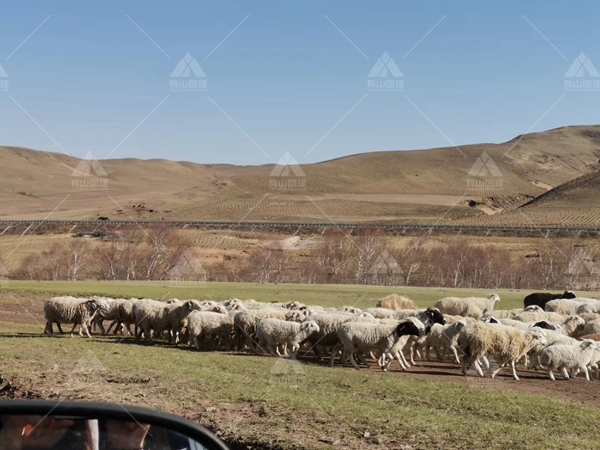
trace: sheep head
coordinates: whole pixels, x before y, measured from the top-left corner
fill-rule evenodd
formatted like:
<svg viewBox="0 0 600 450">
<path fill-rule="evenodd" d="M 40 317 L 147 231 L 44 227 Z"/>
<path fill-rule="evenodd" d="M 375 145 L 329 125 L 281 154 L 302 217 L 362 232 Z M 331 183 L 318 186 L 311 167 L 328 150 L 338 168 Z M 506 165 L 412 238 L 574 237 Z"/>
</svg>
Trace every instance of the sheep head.
<svg viewBox="0 0 600 450">
<path fill-rule="evenodd" d="M 500 297 L 495 293 L 491 293 L 493 294 L 488 295 L 488 299 L 493 300 L 495 301 L 493 302 L 498 302 L 500 301 Z"/>
<path fill-rule="evenodd" d="M 576 294 L 572 291 L 568 291 L 564 290 L 566 291 L 558 298 L 563 299 L 572 299 L 576 298 Z"/>
<path fill-rule="evenodd" d="M 435 308 L 431 307 L 433 308 L 428 308 L 424 313 L 432 323 L 438 323 L 443 325 L 446 324 L 445 318 L 439 309 Z"/>
<path fill-rule="evenodd" d="M 320 331 L 320 328 L 316 322 L 312 321 L 304 321 L 300 326 L 300 330 L 306 332 L 310 334 L 317 333 Z"/>
</svg>

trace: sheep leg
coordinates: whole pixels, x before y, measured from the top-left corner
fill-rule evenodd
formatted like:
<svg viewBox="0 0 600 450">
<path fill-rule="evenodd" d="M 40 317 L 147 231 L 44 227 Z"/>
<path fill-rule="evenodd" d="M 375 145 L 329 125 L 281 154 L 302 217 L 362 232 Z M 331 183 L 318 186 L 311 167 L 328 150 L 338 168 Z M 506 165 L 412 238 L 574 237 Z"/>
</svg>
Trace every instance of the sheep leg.
<svg viewBox="0 0 600 450">
<path fill-rule="evenodd" d="M 85 324 L 81 324 L 80 332 L 80 336 L 82 336 L 82 331 L 86 331 L 85 332 L 88 338 L 92 338 L 92 336 L 90 334 L 89 327 Z"/>
<path fill-rule="evenodd" d="M 476 358 L 473 364 L 475 366 L 477 373 L 478 371 L 479 376 L 483 378 L 484 376 L 482 369 Z"/>
<path fill-rule="evenodd" d="M 194 335 L 192 338 L 194 346 L 195 346 L 196 350 L 200 350 L 200 348 L 198 340 L 198 336 Z"/>
<path fill-rule="evenodd" d="M 103 320 L 98 320 L 97 324 L 99 327 L 101 331 L 101 334 L 105 336 L 107 333 L 107 332 L 103 326 Z"/>
<path fill-rule="evenodd" d="M 333 349 L 330 361 L 330 367 L 333 367 L 335 358 L 338 352 L 340 352 L 341 346 L 340 344 L 336 344 Z M 341 358 L 341 356 L 339 357 Z M 341 363 L 341 359 L 340 360 Z"/>
<path fill-rule="evenodd" d="M 488 370 L 490 369 L 490 364 L 488 359 L 487 356 L 483 355 L 481 358 L 483 361 L 485 365 Z"/>
<path fill-rule="evenodd" d="M 61 334 L 64 334 L 64 332 L 61 327 L 61 324 L 58 322 L 56 322 L 58 329 Z"/>
<path fill-rule="evenodd" d="M 553 373 L 552 368 L 549 368 L 548 370 L 549 376 L 552 381 L 555 381 L 555 378 Z"/>
<path fill-rule="evenodd" d="M 370 368 L 370 365 L 366 359 L 362 354 L 359 353 L 358 352 L 357 357 L 362 364 L 366 365 L 367 368 Z"/>
<path fill-rule="evenodd" d="M 497 370 L 492 371 L 491 376 L 492 379 L 494 379 L 497 374 L 501 371 L 504 366 L 505 365 L 501 365 L 501 366 L 496 369 Z"/>
<path fill-rule="evenodd" d="M 272 343 L 267 343 L 267 349 L 272 356 L 281 356 L 277 347 L 273 348 L 274 347 Z"/>
<path fill-rule="evenodd" d="M 450 348 L 452 351 L 454 355 L 456 363 L 459 364 L 460 364 L 460 360 L 458 355 L 457 348 L 455 346 L 451 346 Z"/>
<path fill-rule="evenodd" d="M 75 329 L 77 325 L 78 324 L 74 324 L 72 328 L 70 333 L 70 337 L 73 337 L 73 334 Z"/>
<path fill-rule="evenodd" d="M 399 355 L 402 360 L 404 365 L 407 369 L 411 367 L 411 366 L 407 361 L 404 354 L 402 349 L 401 348 L 398 352 Z"/>
<path fill-rule="evenodd" d="M 519 381 L 519 377 L 517 375 L 516 369 L 516 365 L 514 360 L 511 361 L 511 366 L 513 374 L 514 379 L 517 381 Z"/>
<path fill-rule="evenodd" d="M 567 372 L 567 370 L 563 365 L 560 369 L 560 371 L 564 379 L 569 380 L 570 378 Z"/>
<path fill-rule="evenodd" d="M 356 362 L 354 358 L 354 349 L 350 349 L 352 350 L 348 350 L 348 355 L 351 362 L 355 369 L 360 370 L 360 368 Z"/>
<path fill-rule="evenodd" d="M 49 336 L 53 336 L 52 327 L 52 322 L 47 322 L 45 327 L 44 332 L 43 334 L 47 334 Z"/>
<path fill-rule="evenodd" d="M 416 365 L 415 361 L 414 360 L 414 345 L 411 344 L 410 347 L 410 362 L 413 366 Z"/>
<path fill-rule="evenodd" d="M 434 349 L 436 356 L 438 360 L 443 362 L 445 358 L 445 355 L 441 355 L 438 347 L 434 347 Z M 429 361 L 429 358 L 428 359 Z"/>
<path fill-rule="evenodd" d="M 106 332 L 106 334 L 110 334 L 111 329 L 115 326 L 115 330 L 114 334 L 116 334 L 120 324 L 122 324 L 121 322 L 117 320 L 113 320 L 111 324 L 109 326 Z"/>
<path fill-rule="evenodd" d="M 588 368 L 585 366 L 583 366 L 582 369 L 585 375 L 587 381 L 590 381 L 590 378 Z"/>
</svg>

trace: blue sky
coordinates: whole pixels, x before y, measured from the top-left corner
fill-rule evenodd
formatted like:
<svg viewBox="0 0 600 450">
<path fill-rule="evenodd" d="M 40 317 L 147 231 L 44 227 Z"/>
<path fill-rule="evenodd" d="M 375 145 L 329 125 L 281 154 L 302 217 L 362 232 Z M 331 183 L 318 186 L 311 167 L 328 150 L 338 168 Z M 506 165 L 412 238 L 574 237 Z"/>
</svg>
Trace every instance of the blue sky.
<svg viewBox="0 0 600 450">
<path fill-rule="evenodd" d="M 124 2 L 21 2 L 2 5 L 0 20 L 0 63 L 8 75 L 8 91 L 0 92 L 0 144 L 68 153 L 80 158 L 90 151 L 98 158 L 160 158 L 198 162 L 250 165 L 276 163 L 287 150 L 302 164 L 370 151 L 419 149 L 463 144 L 506 141 L 517 135 L 567 125 L 600 123 L 599 92 L 566 92 L 563 77 L 581 51 L 600 69 L 600 30 L 597 26 L 600 4 L 589 2 L 456 2 L 353 2 L 315 1 L 291 2 Z M 188 51 L 206 73 L 206 92 L 171 92 L 171 73 Z M 368 92 L 368 73 L 385 51 L 403 73 L 404 91 Z"/>
</svg>

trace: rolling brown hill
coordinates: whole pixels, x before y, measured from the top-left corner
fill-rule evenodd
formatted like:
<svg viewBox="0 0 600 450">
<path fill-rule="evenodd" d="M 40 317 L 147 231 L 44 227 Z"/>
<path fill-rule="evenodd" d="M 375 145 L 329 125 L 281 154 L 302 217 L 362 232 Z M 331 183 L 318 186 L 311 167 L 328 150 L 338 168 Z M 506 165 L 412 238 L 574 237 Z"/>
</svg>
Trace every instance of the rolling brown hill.
<svg viewBox="0 0 600 450">
<path fill-rule="evenodd" d="M 299 174 L 290 171 L 291 177 L 272 176 L 275 164 L 259 166 L 210 165 L 162 160 L 116 159 L 99 161 L 106 174 L 107 190 L 82 190 L 73 187 L 74 180 L 90 177 L 72 177 L 81 160 L 63 154 L 0 146 L 0 218 L 96 219 L 99 215 L 115 219 L 156 220 L 239 220 L 368 222 L 425 223 L 475 223 L 522 224 L 529 219 L 523 214 L 535 214 L 535 220 L 561 225 L 565 219 L 600 225 L 600 215 L 585 214 L 584 210 L 597 185 L 586 186 L 586 195 L 560 200 L 556 191 L 547 191 L 558 186 L 565 191 L 568 184 L 600 170 L 600 126 L 574 126 L 521 136 L 503 144 L 483 144 L 413 151 L 394 151 L 365 153 L 314 164 L 301 165 Z M 305 182 L 304 187 L 282 190 L 271 183 L 292 178 Z M 494 184 L 490 187 L 484 186 L 486 180 Z M 566 217 L 561 211 L 570 208 Z"/>
</svg>

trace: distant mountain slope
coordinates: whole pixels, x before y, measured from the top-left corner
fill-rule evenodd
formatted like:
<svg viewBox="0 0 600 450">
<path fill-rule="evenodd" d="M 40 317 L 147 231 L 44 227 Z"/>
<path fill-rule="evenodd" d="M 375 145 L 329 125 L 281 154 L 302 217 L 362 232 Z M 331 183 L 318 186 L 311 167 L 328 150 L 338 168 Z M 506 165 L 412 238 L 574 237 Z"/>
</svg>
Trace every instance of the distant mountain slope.
<svg viewBox="0 0 600 450">
<path fill-rule="evenodd" d="M 43 218 L 52 213 L 51 218 L 76 218 L 87 219 L 105 216 L 110 218 L 200 220 L 279 220 L 405 222 L 434 222 L 439 219 L 472 223 L 511 220 L 510 207 L 526 204 L 524 211 L 537 203 L 530 201 L 539 197 L 539 205 L 553 204 L 547 208 L 574 207 L 592 194 L 570 198 L 560 202 L 553 200 L 561 191 L 547 191 L 600 170 L 600 126 L 574 126 L 521 136 L 503 144 L 482 144 L 413 151 L 395 151 L 363 153 L 314 164 L 305 164 L 298 158 L 305 183 L 305 189 L 286 191 L 274 189 L 270 182 L 274 164 L 259 166 L 209 165 L 163 160 L 116 159 L 99 161 L 107 175 L 108 191 L 77 191 L 72 188 L 73 172 L 80 163 L 79 159 L 60 154 L 13 147 L 0 147 L 0 218 Z M 485 198 L 467 192 L 467 175 L 483 152 L 490 156 L 499 170 L 503 185 L 502 191 Z M 469 200 L 484 207 L 468 207 Z M 492 215 L 487 214 L 495 211 L 505 211 Z M 590 193 L 598 187 L 589 186 Z"/>
</svg>

